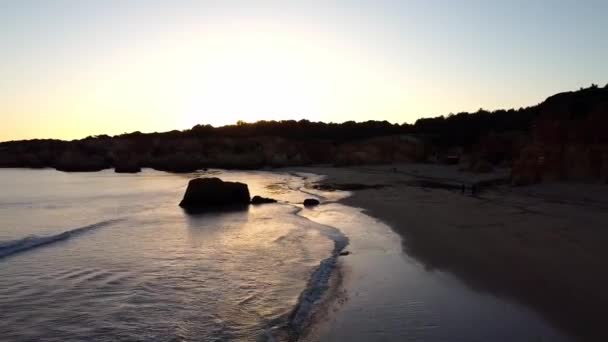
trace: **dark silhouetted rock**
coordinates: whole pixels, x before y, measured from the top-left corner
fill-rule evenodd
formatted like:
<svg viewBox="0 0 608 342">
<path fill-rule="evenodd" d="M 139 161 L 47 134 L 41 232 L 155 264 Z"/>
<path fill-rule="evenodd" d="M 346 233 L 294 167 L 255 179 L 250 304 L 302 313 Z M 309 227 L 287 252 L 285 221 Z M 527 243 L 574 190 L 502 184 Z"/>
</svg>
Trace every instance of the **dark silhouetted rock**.
<svg viewBox="0 0 608 342">
<path fill-rule="evenodd" d="M 276 200 L 271 198 L 267 198 L 259 196 L 258 197 L 257 195 L 252 198 L 251 203 L 252 204 L 256 205 L 261 204 L 275 203 L 278 201 Z"/>
<path fill-rule="evenodd" d="M 59 171 L 72 172 L 94 172 L 103 170 L 109 168 L 110 164 L 101 156 L 82 153 L 74 151 L 67 151 L 61 155 L 53 166 Z"/>
<path fill-rule="evenodd" d="M 134 153 L 128 151 L 118 150 L 111 154 L 112 156 L 114 168 L 116 173 L 136 173 L 141 172 L 141 161 L 139 157 Z"/>
<path fill-rule="evenodd" d="M 608 87 L 602 88 L 594 86 L 575 92 L 560 93 L 549 98 L 539 107 L 539 113 L 531 130 L 531 139 L 519 152 L 513 162 L 512 173 L 512 184 L 517 185 L 524 185 L 541 182 L 568 181 L 584 182 L 595 181 L 603 182 L 608 179 L 608 120 Z"/>
<path fill-rule="evenodd" d="M 303 206 L 309 207 L 318 205 L 321 203 L 316 199 L 305 199 L 303 203 L 305 205 Z"/>
<path fill-rule="evenodd" d="M 115 172 L 118 173 L 137 173 L 141 172 L 141 167 L 136 163 L 120 163 L 116 165 L 115 166 Z"/>
<path fill-rule="evenodd" d="M 115 172 L 118 173 L 137 173 L 141 172 L 141 168 L 138 166 L 126 166 L 118 167 L 119 166 L 115 167 Z"/>
<path fill-rule="evenodd" d="M 201 156 L 195 153 L 189 154 L 180 152 L 175 154 L 165 155 L 153 158 L 149 161 L 150 167 L 156 170 L 177 173 L 189 173 L 203 169 L 206 161 L 201 158 Z"/>
<path fill-rule="evenodd" d="M 226 207 L 246 207 L 250 202 L 250 195 L 247 185 L 239 182 L 225 182 L 218 178 L 197 178 L 189 181 L 187 189 L 183 199 L 180 203 L 180 207 L 184 208 L 191 211 L 210 210 Z"/>
</svg>

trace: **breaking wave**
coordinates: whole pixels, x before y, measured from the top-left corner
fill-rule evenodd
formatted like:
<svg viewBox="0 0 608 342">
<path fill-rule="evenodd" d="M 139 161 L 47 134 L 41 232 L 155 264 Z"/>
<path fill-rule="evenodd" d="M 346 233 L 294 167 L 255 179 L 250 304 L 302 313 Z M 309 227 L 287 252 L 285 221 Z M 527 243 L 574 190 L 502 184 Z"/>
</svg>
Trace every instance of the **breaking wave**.
<svg viewBox="0 0 608 342">
<path fill-rule="evenodd" d="M 54 235 L 44 236 L 39 236 L 33 235 L 21 239 L 8 241 L 0 241 L 0 259 L 19 253 L 21 253 L 58 242 L 67 240 L 83 233 L 118 222 L 121 219 L 114 219 L 99 222 L 59 233 Z"/>
</svg>

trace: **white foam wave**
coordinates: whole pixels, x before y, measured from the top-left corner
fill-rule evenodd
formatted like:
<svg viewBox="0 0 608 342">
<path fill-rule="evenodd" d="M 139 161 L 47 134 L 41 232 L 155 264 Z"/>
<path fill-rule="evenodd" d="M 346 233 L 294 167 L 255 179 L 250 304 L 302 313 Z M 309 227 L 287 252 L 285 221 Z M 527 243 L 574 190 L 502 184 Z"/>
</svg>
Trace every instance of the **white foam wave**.
<svg viewBox="0 0 608 342">
<path fill-rule="evenodd" d="M 330 287 L 330 282 L 331 276 L 337 265 L 340 252 L 349 244 L 349 239 L 337 228 L 317 223 L 314 224 L 319 232 L 334 242 L 334 248 L 331 255 L 322 261 L 312 274 L 307 283 L 306 287 L 302 292 L 299 297 L 296 305 L 289 316 L 288 326 L 292 335 L 299 336 L 314 312 L 316 305 Z M 305 216 L 297 215 L 303 218 Z"/>
<path fill-rule="evenodd" d="M 53 235 L 45 236 L 39 236 L 33 235 L 20 239 L 8 241 L 0 241 L 0 259 L 6 257 L 19 253 L 20 253 L 57 242 L 66 240 L 86 232 L 109 225 L 121 220 L 115 219 L 113 220 L 108 220 L 77 228 Z"/>
</svg>

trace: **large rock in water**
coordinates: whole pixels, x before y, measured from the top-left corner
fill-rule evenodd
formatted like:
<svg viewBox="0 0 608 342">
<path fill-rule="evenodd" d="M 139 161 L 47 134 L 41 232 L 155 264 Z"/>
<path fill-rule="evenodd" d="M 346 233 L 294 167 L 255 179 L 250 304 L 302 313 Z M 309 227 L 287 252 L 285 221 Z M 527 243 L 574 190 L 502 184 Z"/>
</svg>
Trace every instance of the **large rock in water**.
<svg viewBox="0 0 608 342">
<path fill-rule="evenodd" d="M 208 210 L 219 209 L 229 207 L 246 207 L 250 202 L 250 194 L 247 185 L 239 182 L 225 182 L 218 178 L 197 178 L 189 181 L 187 189 L 183 199 L 179 205 L 183 208 L 196 211 L 201 210 Z"/>
</svg>

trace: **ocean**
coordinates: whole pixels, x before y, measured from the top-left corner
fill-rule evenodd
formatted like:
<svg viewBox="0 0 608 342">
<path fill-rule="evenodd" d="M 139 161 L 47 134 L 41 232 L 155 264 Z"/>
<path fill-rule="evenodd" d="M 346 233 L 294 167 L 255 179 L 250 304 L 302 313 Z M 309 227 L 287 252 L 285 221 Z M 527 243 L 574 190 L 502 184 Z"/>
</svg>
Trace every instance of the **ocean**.
<svg viewBox="0 0 608 342">
<path fill-rule="evenodd" d="M 51 170 L 26 170 L 0 169 L 0 327 L 1 341 L 210 341 L 283 339 L 298 332 L 312 308 L 307 306 L 322 294 L 335 263 L 336 254 L 347 244 L 347 238 L 335 229 L 315 223 L 299 215 L 301 201 L 313 195 L 301 191 L 307 176 L 283 173 L 214 171 L 183 175 L 146 170 L 140 174 L 122 175 L 107 171 L 92 173 L 64 173 Z M 251 194 L 277 198 L 281 203 L 255 206 L 243 211 L 187 215 L 178 205 L 189 179 L 198 176 L 214 176 L 248 183 Z"/>
</svg>

